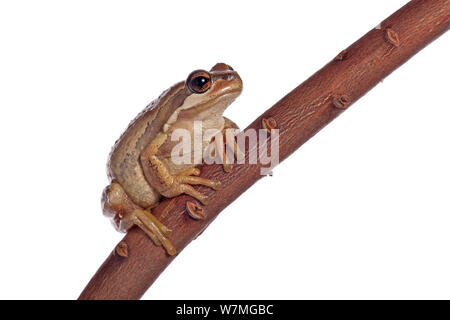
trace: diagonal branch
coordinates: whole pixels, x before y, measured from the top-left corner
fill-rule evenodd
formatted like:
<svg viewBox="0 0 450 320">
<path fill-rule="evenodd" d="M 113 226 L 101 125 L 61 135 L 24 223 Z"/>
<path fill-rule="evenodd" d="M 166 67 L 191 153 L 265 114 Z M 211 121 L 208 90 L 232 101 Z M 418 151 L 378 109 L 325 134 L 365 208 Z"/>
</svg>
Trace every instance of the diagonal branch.
<svg viewBox="0 0 450 320">
<path fill-rule="evenodd" d="M 450 0 L 413 0 L 399 10 L 338 55 L 324 67 L 296 88 L 254 121 L 247 129 L 259 129 L 263 126 L 278 127 L 280 138 L 279 153 L 281 162 L 333 119 L 421 49 L 450 28 Z M 83 291 L 79 299 L 139 299 L 174 258 L 167 255 L 163 248 L 154 246 L 151 240 L 138 228 L 133 228 L 124 238 L 106 260 Z M 173 230 L 171 241 L 179 252 L 202 232 L 222 210 L 262 177 L 260 173 L 261 165 L 244 164 L 235 165 L 231 173 L 225 173 L 220 165 L 201 166 L 202 177 L 222 181 L 222 188 L 216 192 L 202 187 L 198 188 L 210 197 L 210 202 L 204 209 L 207 218 L 203 220 L 193 220 L 186 212 L 186 202 L 193 199 L 184 195 L 165 200 L 152 211 L 167 226 Z"/>
</svg>

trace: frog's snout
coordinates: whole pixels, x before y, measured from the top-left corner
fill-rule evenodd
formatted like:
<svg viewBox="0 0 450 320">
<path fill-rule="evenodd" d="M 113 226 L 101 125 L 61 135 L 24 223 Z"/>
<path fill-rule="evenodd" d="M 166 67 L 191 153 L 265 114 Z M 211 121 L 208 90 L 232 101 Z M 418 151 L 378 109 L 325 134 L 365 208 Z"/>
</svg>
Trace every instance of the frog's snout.
<svg viewBox="0 0 450 320">
<path fill-rule="evenodd" d="M 223 63 L 218 63 L 214 65 L 210 71 L 213 81 L 220 80 L 225 80 L 224 82 L 220 81 L 215 84 L 219 87 L 222 86 L 223 88 L 222 94 L 227 93 L 232 93 L 236 96 L 238 96 L 242 90 L 243 85 L 242 80 L 237 72 L 232 67 L 227 64 Z"/>
</svg>

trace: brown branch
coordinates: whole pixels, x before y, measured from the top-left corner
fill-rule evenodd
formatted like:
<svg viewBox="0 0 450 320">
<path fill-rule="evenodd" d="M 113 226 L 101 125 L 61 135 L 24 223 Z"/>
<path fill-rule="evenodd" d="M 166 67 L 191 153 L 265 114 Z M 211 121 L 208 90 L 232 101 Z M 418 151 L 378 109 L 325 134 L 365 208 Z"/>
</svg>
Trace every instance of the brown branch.
<svg viewBox="0 0 450 320">
<path fill-rule="evenodd" d="M 407 4 L 337 56 L 323 68 L 287 95 L 253 122 L 247 129 L 260 129 L 263 122 L 265 126 L 276 126 L 280 131 L 280 162 L 287 157 L 327 124 L 399 66 L 440 35 L 449 29 L 450 21 L 450 0 L 413 0 Z M 158 276 L 174 258 L 167 255 L 162 247 L 156 247 L 140 229 L 134 227 L 124 238 L 106 260 L 81 294 L 80 299 L 137 299 L 141 297 Z M 235 165 L 231 173 L 225 173 L 219 165 L 201 166 L 202 176 L 222 182 L 222 187 L 218 192 L 205 188 L 199 188 L 211 197 L 211 201 L 204 209 L 207 216 L 205 220 L 194 220 L 186 213 L 186 202 L 192 199 L 187 195 L 165 200 L 154 209 L 154 213 L 173 231 L 171 240 L 179 252 L 202 232 L 222 210 L 253 184 L 261 178 L 259 165 Z M 276 121 L 263 121 L 270 118 Z"/>
</svg>

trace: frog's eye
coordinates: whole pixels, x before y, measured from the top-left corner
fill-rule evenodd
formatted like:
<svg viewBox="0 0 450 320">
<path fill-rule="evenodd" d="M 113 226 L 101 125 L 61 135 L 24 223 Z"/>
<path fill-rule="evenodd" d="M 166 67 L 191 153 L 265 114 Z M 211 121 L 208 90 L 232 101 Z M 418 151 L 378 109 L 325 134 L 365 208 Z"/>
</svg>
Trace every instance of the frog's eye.
<svg viewBox="0 0 450 320">
<path fill-rule="evenodd" d="M 192 72 L 188 77 L 186 81 L 187 85 L 192 92 L 197 93 L 203 93 L 207 91 L 211 86 L 211 78 L 210 74 L 206 71 L 202 70 L 199 70 Z"/>
</svg>

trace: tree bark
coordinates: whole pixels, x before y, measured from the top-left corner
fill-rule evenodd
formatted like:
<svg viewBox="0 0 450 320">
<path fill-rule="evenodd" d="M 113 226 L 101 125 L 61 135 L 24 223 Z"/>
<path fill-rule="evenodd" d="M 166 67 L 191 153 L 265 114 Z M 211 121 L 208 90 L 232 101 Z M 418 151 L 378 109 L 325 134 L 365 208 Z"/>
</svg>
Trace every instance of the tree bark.
<svg viewBox="0 0 450 320">
<path fill-rule="evenodd" d="M 450 23 L 450 0 L 413 0 L 396 12 L 349 47 L 337 55 L 334 59 L 287 95 L 253 122 L 247 129 L 259 129 L 263 126 L 272 126 L 279 129 L 279 149 L 280 161 L 285 159 L 300 146 L 393 71 L 429 43 L 449 29 Z M 155 246 L 149 238 L 138 228 L 132 228 L 112 252 L 82 292 L 79 299 L 139 299 L 176 256 L 168 256 L 163 248 Z M 193 220 L 186 211 L 186 202 L 193 199 L 184 195 L 162 201 L 152 212 L 173 231 L 170 239 L 179 252 L 205 229 L 224 208 L 262 177 L 260 173 L 261 164 L 247 164 L 235 165 L 231 173 L 225 173 L 220 165 L 201 165 L 201 176 L 222 182 L 222 188 L 216 191 L 203 187 L 197 187 L 211 198 L 209 204 L 203 208 L 206 218 L 202 220 Z M 245 157 L 248 159 L 248 149 Z"/>
</svg>

